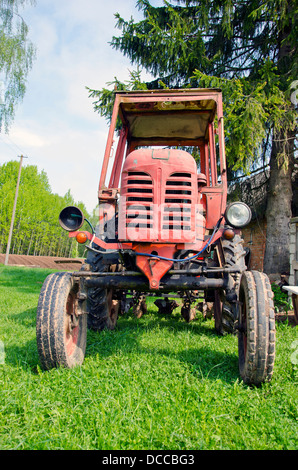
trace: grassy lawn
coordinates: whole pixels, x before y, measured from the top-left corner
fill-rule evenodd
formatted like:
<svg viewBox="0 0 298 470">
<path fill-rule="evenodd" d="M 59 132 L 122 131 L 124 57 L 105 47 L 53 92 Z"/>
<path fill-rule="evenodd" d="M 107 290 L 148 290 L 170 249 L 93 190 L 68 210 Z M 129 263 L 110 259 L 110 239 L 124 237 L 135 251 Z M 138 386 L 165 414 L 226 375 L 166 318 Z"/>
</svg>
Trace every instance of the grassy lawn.
<svg viewBox="0 0 298 470">
<path fill-rule="evenodd" d="M 37 301 L 42 284 L 49 271 L 40 269 L 9 267 L 0 266 L 0 340 L 4 346 L 5 356 L 0 363 L 0 449 L 83 449 L 120 450 L 181 450 L 260 449 L 283 450 L 298 449 L 298 432 L 297 367 L 292 358 L 298 354 L 293 348 L 293 342 L 298 339 L 298 327 L 291 327 L 287 323 L 277 324 L 277 346 L 275 367 L 272 381 L 257 388 L 246 387 L 239 379 L 238 368 L 237 337 L 233 336 L 218 337 L 215 333 L 213 320 L 198 319 L 188 325 L 180 317 L 179 310 L 171 316 L 159 316 L 155 306 L 150 307 L 148 314 L 137 320 L 130 313 L 120 318 L 115 331 L 99 333 L 89 332 L 86 356 L 83 365 L 72 370 L 56 369 L 45 372 L 40 369 L 36 343 L 35 326 Z"/>
</svg>

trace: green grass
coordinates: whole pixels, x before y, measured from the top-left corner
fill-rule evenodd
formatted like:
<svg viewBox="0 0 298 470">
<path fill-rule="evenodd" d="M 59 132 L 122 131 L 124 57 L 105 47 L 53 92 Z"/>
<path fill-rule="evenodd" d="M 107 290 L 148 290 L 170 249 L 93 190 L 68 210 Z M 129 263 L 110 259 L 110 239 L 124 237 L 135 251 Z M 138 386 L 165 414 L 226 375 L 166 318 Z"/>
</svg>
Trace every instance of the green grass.
<svg viewBox="0 0 298 470">
<path fill-rule="evenodd" d="M 89 332 L 86 356 L 83 365 L 72 370 L 56 369 L 44 372 L 40 369 L 35 336 L 36 307 L 41 286 L 49 270 L 8 267 L 0 266 L 0 337 L 5 349 L 5 357 L 0 366 L 0 449 L 73 449 L 132 450 L 261 449 L 282 450 L 298 449 L 297 366 L 293 362 L 293 343 L 298 337 L 298 327 L 293 328 L 286 323 L 277 325 L 277 347 L 275 368 L 272 381 L 257 388 L 248 387 L 241 382 L 238 373 L 237 339 L 233 336 L 219 337 L 215 334 L 213 320 L 198 319 L 190 324 L 184 323 L 178 312 L 169 317 L 157 315 L 156 306 L 150 306 L 148 314 L 137 320 L 130 313 L 120 318 L 116 330 L 99 333 Z"/>
</svg>

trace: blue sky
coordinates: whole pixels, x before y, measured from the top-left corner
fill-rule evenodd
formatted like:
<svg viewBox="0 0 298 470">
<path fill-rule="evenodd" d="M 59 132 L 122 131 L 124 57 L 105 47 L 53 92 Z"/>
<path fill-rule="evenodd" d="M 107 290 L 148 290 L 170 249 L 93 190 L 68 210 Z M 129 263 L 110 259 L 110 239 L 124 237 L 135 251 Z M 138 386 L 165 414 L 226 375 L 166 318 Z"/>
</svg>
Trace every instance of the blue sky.
<svg viewBox="0 0 298 470">
<path fill-rule="evenodd" d="M 22 153 L 28 157 L 24 161 L 24 165 L 36 165 L 47 173 L 52 191 L 62 196 L 70 190 L 76 202 L 83 201 L 90 212 L 97 204 L 97 192 L 101 166 L 108 130 L 105 120 L 93 111 L 92 102 L 85 87 L 100 89 L 116 76 L 123 81 L 129 78 L 128 70 L 132 68 L 128 60 L 108 44 L 113 35 L 117 35 L 114 14 L 118 11 L 126 20 L 132 16 L 138 20 L 142 17 L 136 6 L 136 0 L 48 0 L 37 0 L 35 7 L 27 6 L 21 12 L 30 29 L 30 38 L 37 48 L 37 58 L 28 77 L 27 91 L 23 102 L 18 106 L 15 118 L 8 135 L 0 134 L 0 164 L 17 158 Z M 162 4 L 162 0 L 153 0 L 151 4 L 158 6 Z"/>
</svg>

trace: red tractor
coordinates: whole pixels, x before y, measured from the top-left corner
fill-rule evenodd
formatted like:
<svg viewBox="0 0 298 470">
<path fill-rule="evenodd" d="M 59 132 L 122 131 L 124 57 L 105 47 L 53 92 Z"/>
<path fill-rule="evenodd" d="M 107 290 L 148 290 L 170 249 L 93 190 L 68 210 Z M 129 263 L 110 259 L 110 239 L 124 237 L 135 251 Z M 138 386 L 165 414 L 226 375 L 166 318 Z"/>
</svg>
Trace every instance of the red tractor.
<svg viewBox="0 0 298 470">
<path fill-rule="evenodd" d="M 85 243 L 88 253 L 85 264 L 79 272 L 59 272 L 48 276 L 41 290 L 37 313 L 37 345 L 42 366 L 47 369 L 61 365 L 71 367 L 84 361 L 87 327 L 97 330 L 114 329 L 119 314 L 127 312 L 132 306 L 139 317 L 146 311 L 146 296 L 155 296 L 160 311 L 170 313 L 178 306 L 175 299 L 180 297 L 182 317 L 188 322 L 194 317 L 195 303 L 212 302 L 216 332 L 221 334 L 227 331 L 237 331 L 239 340 L 239 365 L 241 377 L 245 383 L 257 385 L 272 378 L 275 353 L 275 321 L 272 290 L 266 274 L 246 269 L 241 229 L 251 221 L 251 211 L 243 202 L 237 202 L 227 205 L 227 174 L 224 143 L 224 128 L 221 90 L 216 89 L 185 89 L 124 92 L 115 92 L 115 100 L 99 184 L 99 223 L 95 230 L 77 207 L 67 207 L 60 213 L 59 224 L 81 243 Z M 80 230 L 85 220 L 90 226 L 90 231 Z M 113 144 L 118 141 L 113 155 Z"/>
</svg>

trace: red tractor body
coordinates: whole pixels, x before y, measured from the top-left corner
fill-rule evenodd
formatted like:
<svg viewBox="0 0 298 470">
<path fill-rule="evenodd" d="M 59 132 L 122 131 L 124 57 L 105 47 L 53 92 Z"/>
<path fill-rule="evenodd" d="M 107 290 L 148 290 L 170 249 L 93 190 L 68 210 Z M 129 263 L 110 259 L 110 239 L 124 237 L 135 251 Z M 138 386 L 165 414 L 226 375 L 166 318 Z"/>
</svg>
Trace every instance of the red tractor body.
<svg viewBox="0 0 298 470">
<path fill-rule="evenodd" d="M 194 303 L 212 301 L 216 332 L 239 331 L 239 360 L 241 376 L 247 383 L 259 383 L 272 376 L 274 356 L 274 313 L 270 285 L 264 273 L 248 273 L 240 230 L 250 221 L 251 211 L 244 203 L 237 202 L 227 206 L 227 171 L 226 166 L 222 95 L 219 89 L 185 89 L 124 92 L 115 92 L 115 100 L 101 172 L 98 191 L 99 211 L 98 226 L 90 232 L 81 230 L 85 217 L 77 207 L 67 207 L 60 214 L 60 225 L 79 241 L 89 240 L 86 263 L 80 272 L 65 273 L 66 308 L 61 308 L 61 317 L 68 319 L 69 331 L 52 346 L 72 342 L 72 349 L 57 363 L 71 366 L 82 361 L 87 316 L 89 327 L 95 330 L 115 327 L 118 314 L 127 312 L 132 305 L 138 317 L 146 311 L 146 296 L 154 296 L 160 310 L 169 314 L 179 305 L 169 298 L 181 298 L 181 315 L 187 322 L 194 318 Z M 59 276 L 47 281 L 41 295 L 37 330 L 41 360 L 47 368 L 57 364 L 47 342 L 44 324 L 53 313 L 48 305 L 46 319 L 44 304 Z M 259 323 L 266 327 L 262 334 L 255 331 Z M 251 288 L 256 299 L 252 306 Z M 258 300 L 261 296 L 264 300 L 261 308 Z M 259 360 L 262 354 L 266 359 L 264 363 Z M 259 345 L 251 344 L 256 340 Z"/>
<path fill-rule="evenodd" d="M 100 231 L 102 235 L 109 221 L 113 221 L 117 212 L 118 224 L 117 243 L 109 244 L 111 248 L 132 248 L 136 253 L 143 252 L 157 255 L 154 264 L 154 271 L 159 275 L 152 275 L 152 257 L 137 256 L 137 265 L 148 278 L 150 289 L 159 289 L 159 279 L 169 270 L 173 263 L 158 257 L 173 259 L 176 253 L 184 250 L 200 252 L 208 242 L 208 231 L 213 230 L 221 217 L 222 223 L 214 237 L 213 242 L 222 235 L 224 227 L 223 215 L 226 208 L 227 186 L 223 129 L 222 96 L 220 90 L 192 89 L 188 90 L 165 90 L 150 92 L 116 92 L 114 108 L 99 185 L 99 221 Z M 111 173 L 107 184 L 108 165 L 114 144 L 116 128 L 119 118 L 122 123 Z M 194 158 L 186 149 L 192 149 L 199 161 L 200 172 Z M 102 239 L 95 242 L 103 248 L 107 249 L 106 241 Z"/>
</svg>

